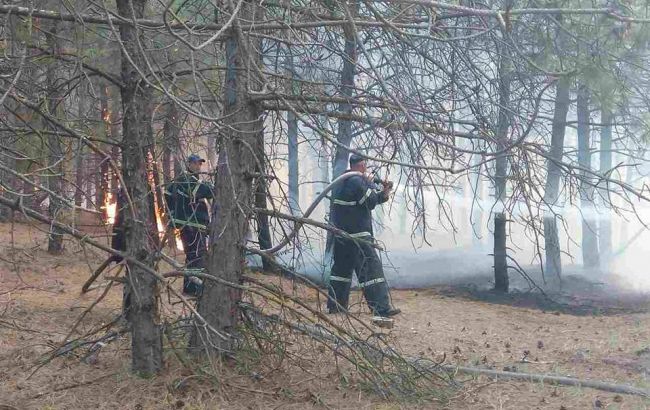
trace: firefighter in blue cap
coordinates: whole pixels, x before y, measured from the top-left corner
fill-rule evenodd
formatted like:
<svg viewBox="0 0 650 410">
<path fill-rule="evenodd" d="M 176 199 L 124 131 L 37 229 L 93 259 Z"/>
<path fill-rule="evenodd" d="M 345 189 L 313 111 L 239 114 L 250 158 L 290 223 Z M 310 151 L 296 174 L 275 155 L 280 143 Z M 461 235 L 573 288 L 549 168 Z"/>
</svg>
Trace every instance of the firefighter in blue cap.
<svg viewBox="0 0 650 410">
<path fill-rule="evenodd" d="M 184 294 L 198 296 L 201 292 L 202 286 L 196 278 L 191 277 L 191 273 L 202 273 L 207 252 L 206 234 L 209 223 L 209 214 L 207 200 L 213 199 L 213 190 L 211 186 L 200 181 L 199 174 L 205 160 L 198 155 L 192 153 L 187 160 L 187 172 L 182 174 L 175 178 L 165 191 L 165 198 L 170 214 L 170 225 L 174 228 L 179 229 L 186 257 L 186 273 L 190 275 L 184 276 L 183 289 Z"/>
<path fill-rule="evenodd" d="M 333 225 L 349 234 L 351 238 L 335 237 L 333 247 L 333 264 L 329 280 L 327 308 L 330 314 L 348 310 L 350 288 L 353 270 L 356 274 L 360 287 L 372 313 L 376 316 L 387 317 L 399 314 L 400 310 L 393 307 L 390 300 L 389 289 L 384 276 L 382 264 L 375 249 L 372 245 L 374 241 L 371 212 L 376 206 L 389 200 L 393 186 L 392 182 L 385 182 L 381 188 L 367 174 L 366 162 L 364 157 L 354 154 L 349 157 L 350 168 L 347 172 L 360 171 L 364 176 L 353 176 L 343 181 L 334 188 L 332 196 L 332 210 L 331 221 Z"/>
</svg>

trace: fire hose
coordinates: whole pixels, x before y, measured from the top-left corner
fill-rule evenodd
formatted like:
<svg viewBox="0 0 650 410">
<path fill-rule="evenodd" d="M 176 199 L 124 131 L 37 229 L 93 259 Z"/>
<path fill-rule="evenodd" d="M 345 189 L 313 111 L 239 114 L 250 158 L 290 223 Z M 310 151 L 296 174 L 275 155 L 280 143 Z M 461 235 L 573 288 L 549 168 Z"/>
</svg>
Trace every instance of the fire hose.
<svg viewBox="0 0 650 410">
<path fill-rule="evenodd" d="M 307 209 L 303 215 L 304 218 L 308 218 L 315 209 L 322 199 L 326 197 L 328 193 L 332 190 L 335 185 L 354 176 L 363 176 L 364 174 L 360 172 L 353 171 L 342 174 L 333 181 L 318 195 Z M 279 243 L 275 246 L 269 249 L 260 251 L 267 254 L 275 254 L 291 242 L 293 238 L 297 235 L 303 224 L 300 222 L 295 222 L 293 230 Z"/>
</svg>

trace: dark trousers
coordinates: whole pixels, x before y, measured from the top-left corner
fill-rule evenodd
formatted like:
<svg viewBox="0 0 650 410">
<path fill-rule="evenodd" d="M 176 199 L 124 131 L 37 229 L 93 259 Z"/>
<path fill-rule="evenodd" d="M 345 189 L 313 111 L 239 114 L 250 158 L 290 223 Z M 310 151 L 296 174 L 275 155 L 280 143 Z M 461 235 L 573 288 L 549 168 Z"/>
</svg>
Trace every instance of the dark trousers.
<svg viewBox="0 0 650 410">
<path fill-rule="evenodd" d="M 207 253 L 207 246 L 205 233 L 201 230 L 197 228 L 188 226 L 184 226 L 180 231 L 181 237 L 186 258 L 186 268 L 188 271 L 201 269 L 205 267 L 205 261 Z M 194 282 L 186 276 L 183 282 L 183 288 L 184 292 L 192 294 L 198 294 L 202 289 L 201 285 Z"/>
<path fill-rule="evenodd" d="M 116 250 L 122 251 L 126 251 L 126 246 L 125 231 L 123 226 L 115 224 L 113 227 L 112 232 L 111 247 Z M 117 255 L 111 255 L 110 260 L 116 263 L 120 263 L 123 259 L 123 258 Z"/>
<path fill-rule="evenodd" d="M 356 272 L 359 285 L 368 304 L 373 314 L 380 315 L 390 310 L 389 290 L 385 279 L 381 262 L 376 251 L 369 243 L 342 238 L 334 238 L 333 258 L 334 262 L 331 272 L 329 283 L 327 307 L 330 312 L 336 312 L 342 310 L 347 310 L 349 301 L 352 273 Z M 369 242 L 373 238 L 363 238 Z"/>
</svg>

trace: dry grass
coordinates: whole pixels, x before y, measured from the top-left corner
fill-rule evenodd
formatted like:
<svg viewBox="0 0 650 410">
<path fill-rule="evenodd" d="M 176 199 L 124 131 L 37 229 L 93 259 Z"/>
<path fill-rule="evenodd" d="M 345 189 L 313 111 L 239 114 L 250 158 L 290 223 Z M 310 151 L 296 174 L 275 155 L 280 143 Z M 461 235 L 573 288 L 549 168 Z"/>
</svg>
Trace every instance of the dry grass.
<svg viewBox="0 0 650 410">
<path fill-rule="evenodd" d="M 63 256 L 53 257 L 44 252 L 45 235 L 36 228 L 17 225 L 13 232 L 15 247 L 11 247 L 11 225 L 0 225 L 0 237 L 6 245 L 0 252 L 0 402 L 18 408 L 51 409 L 113 408 L 170 409 L 332 408 L 347 409 L 449 408 L 456 409 L 588 409 L 597 405 L 613 409 L 643 409 L 650 406 L 650 402 L 637 397 L 621 396 L 592 390 L 483 379 L 470 380 L 461 374 L 457 378 L 466 382 L 449 404 L 386 402 L 364 391 L 351 372 L 343 370 L 347 377 L 344 384 L 329 354 L 314 347 L 298 366 L 275 366 L 271 363 L 258 363 L 251 369 L 226 363 L 221 366 L 218 379 L 197 378 L 168 351 L 165 371 L 151 380 L 140 379 L 129 374 L 129 340 L 125 337 L 108 345 L 94 364 L 82 363 L 76 355 L 64 356 L 45 366 L 29 378 L 38 358 L 60 342 L 82 311 L 94 301 L 101 289 L 80 296 L 79 289 L 91 271 L 104 256 L 71 243 Z M 467 365 L 491 366 L 496 369 L 516 367 L 518 371 L 547 372 L 648 387 L 645 375 L 650 363 L 636 353 L 650 345 L 650 314 L 624 314 L 613 316 L 574 316 L 452 298 L 434 290 L 393 292 L 395 303 L 404 311 L 389 334 L 393 341 L 407 354 Z M 113 319 L 120 309 L 121 288 L 115 287 L 78 328 L 83 333 Z M 274 278 L 288 292 L 299 295 L 312 304 L 316 304 L 315 292 L 294 287 L 290 280 Z M 170 317 L 183 315 L 181 307 L 165 306 Z M 370 317 L 359 308 L 359 316 L 368 322 Z M 524 355 L 532 363 L 520 363 Z M 358 293 L 352 299 L 360 301 Z"/>
</svg>

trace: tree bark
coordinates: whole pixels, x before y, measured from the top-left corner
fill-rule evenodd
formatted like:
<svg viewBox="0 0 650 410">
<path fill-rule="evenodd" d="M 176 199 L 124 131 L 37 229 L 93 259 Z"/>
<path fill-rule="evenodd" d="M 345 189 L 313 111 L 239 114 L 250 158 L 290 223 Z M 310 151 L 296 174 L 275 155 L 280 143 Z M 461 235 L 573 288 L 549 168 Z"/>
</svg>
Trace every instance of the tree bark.
<svg viewBox="0 0 650 410">
<path fill-rule="evenodd" d="M 99 156 L 100 165 L 98 170 L 99 172 L 99 179 L 98 190 L 96 196 L 96 200 L 100 207 L 105 206 L 106 201 L 109 189 L 110 178 L 109 173 L 109 158 L 103 158 Z M 108 85 L 104 83 L 100 83 L 99 87 L 100 91 L 100 119 L 102 126 L 101 135 L 108 137 L 111 133 L 111 115 L 109 105 Z"/>
<path fill-rule="evenodd" d="M 612 165 L 612 127 L 613 117 L 611 109 L 605 102 L 601 107 L 601 130 L 600 153 L 600 173 L 605 175 L 611 171 Z M 599 239 L 599 243 L 602 267 L 607 271 L 612 252 L 612 243 L 611 236 L 612 232 L 611 221 L 611 209 L 609 203 L 604 203 L 604 212 L 600 220 Z M 607 184 L 603 190 L 603 196 L 608 199 Z"/>
<path fill-rule="evenodd" d="M 234 28 L 230 29 L 225 40 L 226 68 L 223 100 L 224 122 L 218 174 L 215 185 L 207 268 L 208 273 L 231 282 L 239 283 L 245 265 L 243 252 L 253 200 L 253 176 L 259 163 L 265 160 L 259 147 L 263 147 L 263 120 L 260 105 L 249 98 L 249 90 L 260 90 L 260 84 L 254 80 L 260 77 L 252 65 L 259 67 L 261 62 L 256 50 L 260 50 L 260 40 L 238 31 L 239 21 L 259 21 L 263 14 L 255 1 L 246 0 L 242 5 Z M 235 332 L 238 321 L 238 303 L 241 298 L 240 291 L 212 281 L 206 281 L 198 306 L 198 311 L 212 327 L 222 334 L 231 334 Z M 195 328 L 190 344 L 193 351 L 210 354 L 233 348 L 232 338 L 221 339 L 201 325 Z"/>
<path fill-rule="evenodd" d="M 580 196 L 582 212 L 582 244 L 583 266 L 590 269 L 598 268 L 600 264 L 598 248 L 597 223 L 594 206 L 593 197 L 594 193 L 592 176 L 587 171 L 580 171 Z M 589 102 L 589 91 L 584 84 L 579 84 L 577 96 L 577 116 L 578 126 L 577 130 L 578 138 L 578 162 L 580 167 L 586 170 L 590 170 L 592 166 L 591 150 Z"/>
<path fill-rule="evenodd" d="M 122 155 L 123 175 L 126 190 L 130 196 L 133 204 L 133 209 L 129 208 L 124 214 L 124 220 L 127 254 L 148 266 L 153 266 L 153 257 L 157 235 L 153 211 L 153 193 L 147 178 L 147 155 L 153 146 L 153 138 L 148 130 L 152 114 L 151 98 L 152 94 L 151 89 L 141 80 L 137 71 L 126 56 L 122 54 L 121 65 L 121 76 L 125 86 L 121 90 L 123 109 Z M 146 376 L 156 373 L 162 368 L 163 361 L 162 348 L 162 332 L 159 315 L 159 288 L 155 277 L 129 261 L 126 287 L 128 299 L 126 317 L 131 327 L 132 359 L 132 370 L 137 373 Z M 142 52 L 138 43 L 142 38 L 138 39 L 139 33 L 134 27 L 123 25 L 120 28 L 120 39 L 132 62 L 141 68 L 145 67 Z M 117 0 L 118 14 L 127 19 L 142 18 L 146 0 Z"/>
<path fill-rule="evenodd" d="M 294 112 L 287 112 L 288 130 L 288 180 L 288 185 L 289 207 L 292 215 L 300 215 L 299 171 L 298 123 L 298 122 Z"/>
<path fill-rule="evenodd" d="M 298 134 L 298 120 L 296 116 L 292 111 L 287 111 L 287 127 L 288 149 L 288 197 L 290 213 L 293 215 L 300 215 L 299 189 L 299 157 Z M 296 76 L 293 55 L 290 54 L 286 57 L 289 74 L 292 79 Z M 297 85 L 295 81 L 291 81 L 291 93 L 294 94 L 298 91 L 295 89 Z M 288 53 L 292 53 L 289 49 Z"/>
<path fill-rule="evenodd" d="M 111 139 L 115 142 L 121 142 L 120 128 L 118 120 L 119 116 L 119 109 L 120 105 L 119 96 L 115 91 L 111 95 L 109 107 L 109 116 L 108 121 L 110 128 Z M 116 145 L 111 147 L 111 157 L 116 164 L 119 163 L 120 151 L 120 147 Z M 111 170 L 111 186 L 114 191 L 116 191 L 119 184 L 119 179 L 115 172 Z"/>
<path fill-rule="evenodd" d="M 172 173 L 173 169 L 172 158 L 172 154 L 180 145 L 178 140 L 180 132 L 178 118 L 178 110 L 176 105 L 172 100 L 168 104 L 168 109 L 163 128 L 163 145 L 162 149 L 163 153 L 162 158 L 163 175 L 165 182 L 170 182 L 173 178 Z"/>
<path fill-rule="evenodd" d="M 23 58 L 27 53 L 26 40 L 21 29 L 20 25 L 24 24 L 20 18 L 16 16 L 8 16 L 6 20 L 9 37 L 9 53 L 12 62 L 11 67 L 13 73 L 18 73 Z M 15 192 L 19 192 L 19 185 L 15 176 L 10 173 L 2 172 L 0 174 L 3 184 L 0 188 L 0 192 L 6 197 L 15 199 Z M 9 112 L 19 112 L 20 108 L 19 104 L 13 100 L 5 100 L 4 104 L 10 109 L 0 110 L 0 116 L 9 124 L 14 125 L 18 125 L 18 118 Z M 2 144 L 12 150 L 16 150 L 16 143 L 14 134 L 10 131 L 2 132 Z M 18 162 L 13 155 L 4 155 L 0 157 L 0 163 L 11 169 L 17 169 Z M 10 207 L 0 206 L 0 221 L 10 221 L 13 217 L 13 211 Z M 2 80 L 4 86 L 6 84 L 5 80 Z"/>
<path fill-rule="evenodd" d="M 357 37 L 353 27 L 350 25 L 343 26 L 344 36 L 344 47 L 343 64 L 340 79 L 341 88 L 340 92 L 342 97 L 351 99 L 354 94 L 355 75 L 358 57 L 358 50 Z M 342 145 L 337 145 L 334 151 L 332 180 L 343 174 L 348 167 L 348 162 L 350 151 L 344 147 L 349 147 L 352 141 L 352 122 L 348 119 L 340 119 L 338 122 L 337 141 Z M 349 103 L 345 102 L 339 105 L 339 111 L 344 114 L 351 114 L 353 110 L 353 106 Z M 331 251 L 333 242 L 333 235 L 328 232 L 326 244 L 326 249 L 328 253 Z M 357 14 L 359 3 L 355 0 L 353 11 L 353 15 Z M 330 203 L 330 216 L 333 210 L 332 205 L 334 204 Z"/>
<path fill-rule="evenodd" d="M 23 72 L 15 86 L 20 89 L 24 94 L 31 98 L 34 91 L 34 85 L 36 78 L 34 66 L 30 62 L 33 52 L 31 46 L 33 41 L 32 32 L 29 27 L 31 21 L 15 16 L 7 16 L 7 20 L 10 38 L 10 56 L 12 75 L 7 77 L 12 79 L 19 71 Z M 4 113 L 9 124 L 20 127 L 24 125 L 24 121 L 31 121 L 34 115 L 13 99 L 6 98 L 3 105 L 8 108 Z M 7 173 L 2 176 L 3 185 L 0 190 L 7 188 L 7 196 L 16 199 L 17 195 L 24 186 L 14 175 Z M 12 169 L 24 171 L 25 163 L 29 164 L 31 162 L 18 159 L 13 155 L 3 155 L 0 159 L 3 164 Z M 11 131 L 7 131 L 5 144 L 9 149 L 20 151 L 20 139 Z M 0 208 L 0 213 L 3 219 L 8 220 L 13 219 L 14 213 L 10 208 Z M 27 197 L 22 200 L 29 206 L 32 197 Z M 10 86 L 6 78 L 2 78 L 3 85 Z M 37 128 L 36 124 L 29 124 L 35 128 Z"/>
<path fill-rule="evenodd" d="M 83 141 L 79 141 L 77 145 L 75 163 L 75 185 L 74 202 L 76 206 L 82 206 L 84 197 L 84 187 L 85 175 L 86 173 L 84 168 L 85 164 L 84 158 L 85 154 Z"/>
<path fill-rule="evenodd" d="M 354 93 L 355 73 L 358 56 L 358 47 L 356 34 L 351 26 L 347 25 L 344 28 L 344 36 L 345 42 L 343 60 L 343 66 L 340 79 L 341 85 L 341 95 L 345 98 L 352 98 Z M 333 164 L 333 180 L 341 175 L 348 167 L 349 150 L 340 146 L 336 146 Z M 338 123 L 337 141 L 342 145 L 349 146 L 352 140 L 352 121 L 345 119 L 341 119 Z M 346 102 L 339 105 L 339 112 L 346 114 L 351 114 L 353 110 L 353 106 Z M 355 2 L 355 14 L 359 4 Z"/>
<path fill-rule="evenodd" d="M 551 145 L 549 150 L 547 164 L 547 175 L 544 200 L 549 209 L 543 218 L 545 247 L 545 256 L 546 272 L 560 279 L 562 271 L 561 259 L 561 251 L 557 221 L 558 216 L 555 212 L 554 208 L 559 198 L 559 189 L 561 170 L 558 163 L 562 161 L 566 126 L 566 119 L 570 102 L 569 98 L 570 78 L 562 77 L 557 84 L 552 127 Z"/>
<path fill-rule="evenodd" d="M 507 222 L 505 206 L 507 179 L 507 157 L 505 152 L 496 156 L 495 167 L 495 191 L 496 211 L 494 215 L 494 261 L 495 291 L 508 293 L 509 285 L 506 242 Z M 500 61 L 498 85 L 499 83 L 499 109 L 496 136 L 497 143 L 496 147 L 497 151 L 501 151 L 507 146 L 508 134 L 511 120 L 509 111 L 512 70 L 512 64 L 510 56 L 504 46 Z"/>
<path fill-rule="evenodd" d="M 48 135 L 48 174 L 47 181 L 48 189 L 61 197 L 65 197 L 63 190 L 63 153 L 61 137 L 54 132 Z M 62 95 L 63 91 L 57 83 L 58 67 L 58 61 L 55 57 L 45 66 L 45 85 L 47 97 L 47 112 L 56 117 L 62 103 Z M 64 249 L 63 238 L 63 232 L 52 224 L 48 236 L 48 253 L 55 255 L 62 254 Z M 59 55 L 58 26 L 58 21 L 52 21 L 45 30 L 46 44 L 53 57 Z M 63 210 L 63 203 L 57 198 L 50 194 L 48 211 L 50 218 L 55 221 L 61 218 Z M 43 129 L 57 131 L 47 120 L 43 119 Z"/>
<path fill-rule="evenodd" d="M 546 272 L 558 278 L 562 278 L 562 257 L 557 222 L 558 216 L 555 212 L 554 208 L 559 198 L 561 170 L 558 164 L 562 159 L 564 152 L 564 137 L 566 133 L 566 117 L 569 110 L 569 89 L 572 81 L 567 77 L 562 77 L 557 84 L 555 98 L 555 104 L 553 112 L 553 124 L 551 132 L 551 146 L 548 154 L 546 184 L 544 192 L 544 201 L 549 208 L 544 217 L 544 241 L 546 253 Z"/>
<path fill-rule="evenodd" d="M 83 141 L 79 140 L 77 143 L 75 151 L 75 183 L 74 202 L 76 206 L 82 206 L 84 199 L 84 183 L 86 179 L 85 160 L 85 154 L 84 149 L 85 145 Z M 87 102 L 86 93 L 86 89 L 87 85 L 85 80 L 81 80 L 77 88 L 77 101 L 78 103 L 77 108 L 79 121 L 82 121 L 85 116 L 85 110 Z M 81 46 L 78 46 L 78 50 L 81 50 Z"/>
</svg>

